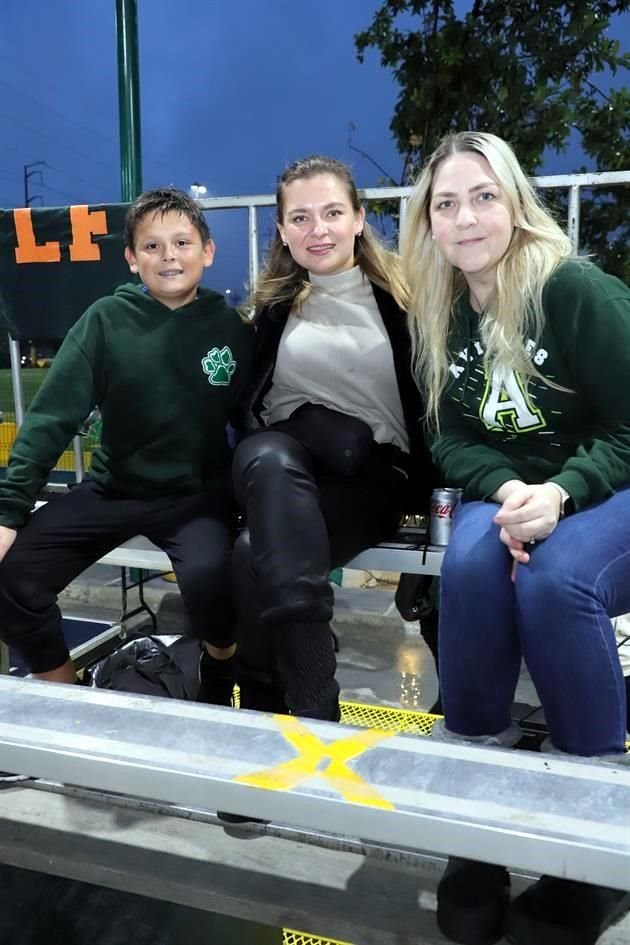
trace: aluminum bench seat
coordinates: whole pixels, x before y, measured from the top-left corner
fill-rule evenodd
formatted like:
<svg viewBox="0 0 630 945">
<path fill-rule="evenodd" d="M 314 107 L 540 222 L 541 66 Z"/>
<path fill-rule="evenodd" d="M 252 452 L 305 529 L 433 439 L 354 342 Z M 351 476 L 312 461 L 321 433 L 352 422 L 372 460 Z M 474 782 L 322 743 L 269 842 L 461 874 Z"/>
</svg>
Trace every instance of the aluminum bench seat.
<svg viewBox="0 0 630 945">
<path fill-rule="evenodd" d="M 401 539 L 382 543 L 361 553 L 345 565 L 346 569 L 363 570 L 377 570 L 417 574 L 438 575 L 440 570 L 444 549 L 436 546 L 418 547 L 417 541 L 404 539 L 404 534 Z M 104 565 L 161 571 L 169 571 L 171 567 L 168 556 L 146 538 L 139 536 L 125 543 L 103 556 L 98 563 Z"/>
<path fill-rule="evenodd" d="M 2 767 L 46 779 L 205 811 L 226 810 L 304 829 L 344 835 L 419 852 L 470 857 L 516 868 L 630 890 L 630 768 L 527 752 L 445 744 L 428 739 L 338 725 L 67 686 L 58 686 L 0 677 L 0 738 Z"/>
</svg>

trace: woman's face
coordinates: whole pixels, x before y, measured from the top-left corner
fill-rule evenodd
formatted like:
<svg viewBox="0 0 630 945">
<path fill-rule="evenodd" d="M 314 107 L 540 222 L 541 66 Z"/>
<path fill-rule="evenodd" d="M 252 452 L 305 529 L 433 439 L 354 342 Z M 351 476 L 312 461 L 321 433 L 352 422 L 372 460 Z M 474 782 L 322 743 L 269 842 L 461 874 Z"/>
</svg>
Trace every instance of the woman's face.
<svg viewBox="0 0 630 945">
<path fill-rule="evenodd" d="M 497 266 L 510 244 L 514 227 L 510 207 L 488 162 L 483 156 L 473 152 L 463 152 L 451 156 L 440 165 L 434 177 L 429 212 L 432 234 L 441 253 L 453 266 L 461 270 L 469 283 L 481 281 L 488 283 L 495 279 Z"/>
<path fill-rule="evenodd" d="M 318 275 L 332 275 L 351 269 L 354 265 L 354 250 L 355 238 L 363 229 L 365 212 L 362 208 L 355 212 L 344 183 L 332 174 L 319 174 L 310 178 L 299 179 L 285 185 L 283 189 L 284 208 L 282 221 L 277 224 L 282 240 L 286 243 L 295 262 L 309 271 Z"/>
</svg>

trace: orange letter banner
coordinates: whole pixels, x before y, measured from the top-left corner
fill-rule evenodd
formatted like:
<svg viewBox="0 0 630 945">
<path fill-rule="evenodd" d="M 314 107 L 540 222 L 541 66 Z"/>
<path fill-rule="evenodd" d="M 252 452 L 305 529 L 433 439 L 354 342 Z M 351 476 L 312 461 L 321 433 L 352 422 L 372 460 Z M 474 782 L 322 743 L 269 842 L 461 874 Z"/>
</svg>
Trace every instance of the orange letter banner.
<svg viewBox="0 0 630 945">
<path fill-rule="evenodd" d="M 15 251 L 15 259 L 18 264 L 29 263 L 57 263 L 61 261 L 61 253 L 59 241 L 52 241 L 37 245 L 31 215 L 32 211 L 28 208 L 14 210 L 14 217 L 15 227 L 17 238 L 17 245 Z"/>
<path fill-rule="evenodd" d="M 91 261 L 100 260 L 101 256 L 98 244 L 92 242 L 91 238 L 92 234 L 107 234 L 107 221 L 105 211 L 90 211 L 88 207 L 84 205 L 70 206 L 70 213 L 73 241 L 70 247 L 70 258 L 72 262 L 81 261 Z"/>
<path fill-rule="evenodd" d="M 124 218 L 129 205 L 122 204 L 101 205 L 54 208 L 40 207 L 0 210 L 0 316 L 13 339 L 47 342 L 60 340 L 89 306 L 100 297 L 112 294 L 118 285 L 133 280 L 124 257 L 122 237 Z"/>
</svg>

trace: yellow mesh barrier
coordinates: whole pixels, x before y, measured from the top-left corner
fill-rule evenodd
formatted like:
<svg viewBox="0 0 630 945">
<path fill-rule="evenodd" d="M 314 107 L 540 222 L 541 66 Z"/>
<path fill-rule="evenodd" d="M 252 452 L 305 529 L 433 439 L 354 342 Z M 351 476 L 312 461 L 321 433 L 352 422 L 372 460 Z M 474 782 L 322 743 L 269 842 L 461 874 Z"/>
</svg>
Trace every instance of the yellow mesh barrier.
<svg viewBox="0 0 630 945">
<path fill-rule="evenodd" d="M 387 731 L 420 735 L 429 735 L 432 727 L 438 716 L 416 711 L 350 702 L 341 702 L 341 721 L 346 724 L 369 728 L 376 728 Z"/>
<path fill-rule="evenodd" d="M 16 434 L 16 425 L 14 420 L 4 419 L 0 426 L 0 466 L 7 467 L 8 459 Z"/>
<path fill-rule="evenodd" d="M 306 933 L 290 929 L 283 929 L 283 945 L 352 945 L 352 943 L 336 940 L 326 938 L 326 939 L 319 938 Z"/>
<path fill-rule="evenodd" d="M 7 467 L 8 460 L 17 432 L 17 427 L 14 419 L 6 419 L 0 425 L 0 467 Z M 75 459 L 74 450 L 70 446 L 60 457 L 55 469 L 59 471 L 75 472 Z M 91 462 L 92 453 L 98 444 L 98 439 L 88 436 L 83 439 L 83 456 L 84 468 L 88 469 Z"/>
<path fill-rule="evenodd" d="M 429 735 L 434 723 L 439 716 L 416 711 L 350 702 L 341 702 L 341 722 L 350 725 L 366 728 L 375 728 L 391 732 L 421 735 Z M 240 707 L 240 696 L 239 687 L 235 686 L 233 694 L 233 701 L 236 708 Z"/>
</svg>

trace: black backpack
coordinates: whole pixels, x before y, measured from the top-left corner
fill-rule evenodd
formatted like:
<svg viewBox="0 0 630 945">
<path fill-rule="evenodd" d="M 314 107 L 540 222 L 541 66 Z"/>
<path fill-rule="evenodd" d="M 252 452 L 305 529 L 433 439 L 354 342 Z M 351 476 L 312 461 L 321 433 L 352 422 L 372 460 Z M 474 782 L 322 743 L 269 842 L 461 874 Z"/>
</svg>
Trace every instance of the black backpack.
<svg viewBox="0 0 630 945">
<path fill-rule="evenodd" d="M 199 640 L 188 636 L 179 636 L 169 646 L 154 636 L 142 636 L 131 640 L 90 668 L 91 684 L 95 687 L 119 691 L 172 698 L 196 702 L 199 692 L 199 665 L 202 645 Z"/>
</svg>

